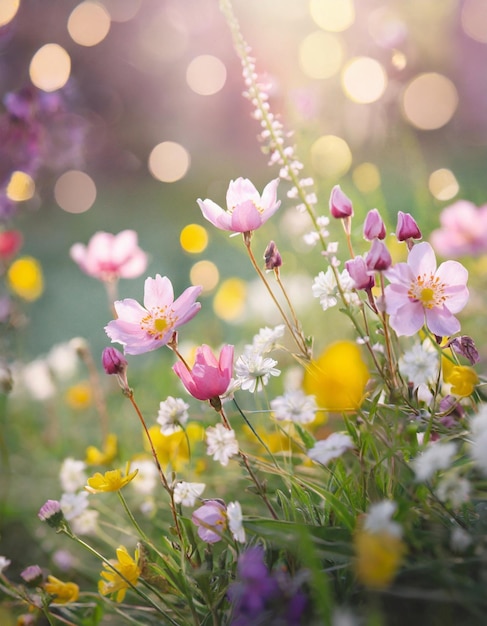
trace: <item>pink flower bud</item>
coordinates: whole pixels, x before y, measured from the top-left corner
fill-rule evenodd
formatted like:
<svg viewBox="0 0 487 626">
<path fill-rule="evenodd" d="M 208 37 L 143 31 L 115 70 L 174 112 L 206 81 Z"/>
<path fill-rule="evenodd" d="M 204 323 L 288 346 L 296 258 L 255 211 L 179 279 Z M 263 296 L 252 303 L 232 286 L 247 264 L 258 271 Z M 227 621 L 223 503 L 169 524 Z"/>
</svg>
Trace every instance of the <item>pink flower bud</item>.
<svg viewBox="0 0 487 626">
<path fill-rule="evenodd" d="M 365 239 L 371 241 L 375 239 L 384 239 L 386 235 L 386 231 L 384 223 L 377 209 L 373 209 L 367 213 L 364 223 L 363 234 Z"/>
<path fill-rule="evenodd" d="M 334 218 L 341 219 L 353 216 L 353 208 L 351 200 L 348 197 L 341 189 L 339 185 L 335 185 L 331 192 L 329 203 L 330 211 Z"/>
<path fill-rule="evenodd" d="M 367 290 L 372 288 L 375 284 L 375 280 L 373 274 L 368 270 L 364 257 L 358 256 L 353 259 L 349 260 L 345 264 L 346 268 L 354 282 L 354 287 L 357 289 L 363 289 Z"/>
<path fill-rule="evenodd" d="M 274 241 L 270 241 L 265 251 L 264 256 L 265 262 L 265 266 L 267 270 L 273 270 L 282 266 L 282 258 Z"/>
<path fill-rule="evenodd" d="M 392 260 L 389 251 L 384 243 L 378 239 L 374 239 L 369 252 L 366 257 L 366 264 L 369 271 L 386 271 L 392 264 Z"/>
<path fill-rule="evenodd" d="M 64 516 L 61 507 L 60 502 L 56 500 L 47 500 L 45 504 L 41 506 L 41 507 L 38 513 L 38 517 L 41 521 L 45 521 L 48 525 L 54 528 L 59 528 L 64 521 Z"/>
<path fill-rule="evenodd" d="M 416 222 L 412 216 L 408 213 L 404 213 L 399 210 L 398 215 L 396 231 L 396 236 L 399 241 L 406 241 L 409 239 L 421 239 L 422 235 L 420 230 Z"/>
<path fill-rule="evenodd" d="M 123 374 L 126 370 L 128 363 L 124 356 L 120 351 L 113 347 L 108 347 L 103 350 L 102 357 L 102 364 L 105 371 L 108 375 L 118 375 Z"/>
</svg>

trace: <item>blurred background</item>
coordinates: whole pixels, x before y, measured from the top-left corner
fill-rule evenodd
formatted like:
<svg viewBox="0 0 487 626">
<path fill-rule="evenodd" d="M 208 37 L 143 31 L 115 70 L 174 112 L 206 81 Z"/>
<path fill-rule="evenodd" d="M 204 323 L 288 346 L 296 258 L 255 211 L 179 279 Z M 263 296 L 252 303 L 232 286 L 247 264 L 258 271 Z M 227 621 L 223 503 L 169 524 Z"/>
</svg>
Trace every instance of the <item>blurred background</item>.
<svg viewBox="0 0 487 626">
<path fill-rule="evenodd" d="M 28 359 L 47 352 L 53 344 L 79 335 L 88 338 L 98 352 L 107 343 L 103 327 L 111 317 L 101 284 L 82 274 L 69 257 L 69 246 L 78 241 L 86 243 L 97 229 L 115 233 L 127 228 L 138 230 L 140 246 L 152 255 L 147 275 L 168 274 L 179 292 L 191 282 L 204 283 L 208 328 L 217 342 L 255 313 L 245 280 L 253 276 L 239 246 L 224 233 L 206 228 L 195 199 L 208 197 L 223 205 L 229 179 L 248 176 L 260 190 L 279 170 L 268 166 L 257 140 L 259 125 L 251 116 L 251 104 L 241 96 L 243 88 L 240 65 L 217 0 L 2 0 L 0 4 L 0 63 L 2 156 L 0 162 L 4 228 L 19 228 L 25 237 L 22 252 L 40 260 L 45 278 L 45 293 L 26 308 L 29 322 L 15 338 L 14 353 Z M 484 204 L 487 124 L 487 5 L 484 0 L 270 0 L 234 0 L 234 9 L 263 79 L 270 84 L 270 105 L 293 136 L 307 175 L 314 176 L 319 194 L 318 212 L 326 214 L 330 188 L 338 182 L 354 201 L 358 216 L 377 206 L 393 230 L 398 209 L 413 213 L 426 233 L 438 226 L 439 209 L 461 197 Z M 281 183 L 281 218 L 256 237 L 257 254 L 272 237 L 286 250 L 286 269 L 291 275 L 304 265 L 321 270 L 321 258 L 303 245 L 301 236 L 311 225 L 299 221 Z M 120 295 L 141 298 L 143 278 L 120 284 Z M 191 223 L 207 230 L 186 231 L 186 243 L 180 233 Z M 22 173 L 17 185 L 12 185 L 12 172 Z M 20 110 L 30 101 L 30 113 Z"/>
</svg>

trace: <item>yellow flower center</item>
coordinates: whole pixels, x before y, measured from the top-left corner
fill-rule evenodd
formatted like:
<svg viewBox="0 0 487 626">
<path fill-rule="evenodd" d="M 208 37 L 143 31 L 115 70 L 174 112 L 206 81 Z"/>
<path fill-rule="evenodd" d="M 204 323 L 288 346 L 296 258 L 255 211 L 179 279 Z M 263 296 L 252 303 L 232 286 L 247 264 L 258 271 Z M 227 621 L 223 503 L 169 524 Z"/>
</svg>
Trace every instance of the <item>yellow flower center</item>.
<svg viewBox="0 0 487 626">
<path fill-rule="evenodd" d="M 161 340 L 168 330 L 170 329 L 175 325 L 177 318 L 172 310 L 168 310 L 167 307 L 155 307 L 145 316 L 144 316 L 140 322 L 140 328 L 157 340 Z"/>
<path fill-rule="evenodd" d="M 425 308 L 430 309 L 443 306 L 447 298 L 444 294 L 444 292 L 446 285 L 440 281 L 440 279 L 432 274 L 428 275 L 424 274 L 422 275 L 418 275 L 414 281 L 411 284 L 408 291 L 408 296 L 411 300 L 422 303 Z"/>
</svg>

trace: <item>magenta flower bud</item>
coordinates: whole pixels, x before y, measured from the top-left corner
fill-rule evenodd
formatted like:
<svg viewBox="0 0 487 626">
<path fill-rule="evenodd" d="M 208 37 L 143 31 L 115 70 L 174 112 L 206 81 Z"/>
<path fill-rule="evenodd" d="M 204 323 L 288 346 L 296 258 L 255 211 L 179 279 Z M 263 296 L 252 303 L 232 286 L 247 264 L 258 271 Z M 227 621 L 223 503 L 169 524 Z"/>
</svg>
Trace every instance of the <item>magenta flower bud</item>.
<svg viewBox="0 0 487 626">
<path fill-rule="evenodd" d="M 208 543 L 216 543 L 222 539 L 222 535 L 227 526 L 227 517 L 225 504 L 220 500 L 206 500 L 204 504 L 193 512 L 192 519 L 193 523 L 198 527 L 198 534 L 201 539 Z"/>
<path fill-rule="evenodd" d="M 264 256 L 265 262 L 265 266 L 267 270 L 273 270 L 282 266 L 282 258 L 274 241 L 270 241 L 265 251 Z"/>
<path fill-rule="evenodd" d="M 399 211 L 397 220 L 396 235 L 398 241 L 406 241 L 409 239 L 421 239 L 422 235 L 420 230 L 416 222 L 412 216 L 408 213 L 404 213 L 401 211 Z"/>
<path fill-rule="evenodd" d="M 364 257 L 358 256 L 353 259 L 349 260 L 345 264 L 346 268 L 354 282 L 354 287 L 359 290 L 361 289 L 370 290 L 375 284 L 375 280 L 373 274 L 368 270 Z"/>
<path fill-rule="evenodd" d="M 366 256 L 366 264 L 369 271 L 383 271 L 388 269 L 392 264 L 392 260 L 389 251 L 384 243 L 378 239 L 374 239 L 370 249 Z"/>
<path fill-rule="evenodd" d="M 353 216 L 353 208 L 351 200 L 348 197 L 341 189 L 339 185 L 335 185 L 331 192 L 329 203 L 330 211 L 334 218 L 341 219 Z"/>
<path fill-rule="evenodd" d="M 44 521 L 50 526 L 57 529 L 61 527 L 64 521 L 64 515 L 61 508 L 60 502 L 56 500 L 47 500 L 45 504 L 41 507 L 38 513 L 38 518 L 42 521 Z"/>
<path fill-rule="evenodd" d="M 386 235 L 386 231 L 384 223 L 377 209 L 372 209 L 367 215 L 364 222 L 363 235 L 365 239 L 371 241 L 375 239 L 384 239 Z"/>
<path fill-rule="evenodd" d="M 43 572 L 39 565 L 31 565 L 25 568 L 20 574 L 21 577 L 24 581 L 29 587 L 36 587 L 40 585 L 43 581 L 44 577 Z"/>
<path fill-rule="evenodd" d="M 123 374 L 126 370 L 128 363 L 124 356 L 120 351 L 113 347 L 108 347 L 103 350 L 102 357 L 102 364 L 104 369 L 107 374 L 112 375 L 118 375 Z"/>
</svg>

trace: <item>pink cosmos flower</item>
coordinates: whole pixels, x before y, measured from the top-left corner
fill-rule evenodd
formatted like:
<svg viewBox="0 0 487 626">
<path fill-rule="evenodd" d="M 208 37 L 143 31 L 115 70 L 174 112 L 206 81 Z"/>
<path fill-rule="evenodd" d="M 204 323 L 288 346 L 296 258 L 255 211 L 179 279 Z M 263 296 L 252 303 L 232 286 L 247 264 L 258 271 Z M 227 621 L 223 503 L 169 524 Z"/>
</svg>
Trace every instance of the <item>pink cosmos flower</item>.
<svg viewBox="0 0 487 626">
<path fill-rule="evenodd" d="M 277 201 L 277 187 L 280 179 L 274 179 L 265 187 L 261 196 L 250 180 L 241 177 L 236 180 L 230 182 L 226 196 L 227 211 L 223 209 L 210 199 L 196 200 L 205 218 L 218 228 L 229 231 L 245 233 L 256 230 L 276 212 L 280 205 L 280 201 Z"/>
<path fill-rule="evenodd" d="M 385 273 L 391 284 L 385 288 L 385 299 L 386 311 L 390 316 L 390 325 L 398 335 L 411 336 L 421 329 L 424 324 L 437 336 L 450 336 L 460 330 L 460 323 L 453 314 L 458 313 L 467 303 L 469 294 L 466 284 L 469 272 L 457 261 L 446 261 L 437 268 L 435 253 L 429 243 L 423 242 L 412 247 L 409 253 L 407 263 L 399 263 Z"/>
<path fill-rule="evenodd" d="M 227 526 L 227 516 L 225 504 L 220 500 L 206 500 L 204 505 L 195 510 L 192 515 L 192 521 L 198 528 L 198 534 L 201 539 L 208 543 L 216 543 L 222 539 L 222 535 Z"/>
<path fill-rule="evenodd" d="M 137 233 L 132 230 L 124 230 L 116 235 L 101 231 L 94 234 L 86 246 L 80 243 L 74 244 L 70 250 L 70 256 L 79 266 L 82 271 L 92 277 L 105 282 L 111 282 L 121 278 L 135 278 L 143 274 L 147 266 L 147 255 L 138 246 L 138 240 Z"/>
<path fill-rule="evenodd" d="M 465 255 L 479 255 L 487 252 L 487 204 L 478 208 L 472 203 L 464 200 L 460 200 L 445 208 L 440 215 L 441 227 L 432 233 L 430 240 L 437 253 L 444 257 L 452 257 L 456 258 Z"/>
<path fill-rule="evenodd" d="M 195 364 L 190 372 L 182 362 L 177 362 L 173 367 L 174 372 L 176 373 L 189 393 L 196 399 L 204 401 L 221 396 L 227 389 L 231 380 L 233 368 L 234 346 L 230 345 L 226 345 L 222 348 L 218 362 L 208 345 L 203 345 L 196 350 Z"/>
<path fill-rule="evenodd" d="M 144 307 L 132 298 L 114 302 L 114 307 L 119 319 L 110 321 L 104 329 L 112 341 L 123 345 L 125 353 L 135 355 L 154 350 L 168 343 L 176 329 L 192 319 L 201 308 L 201 304 L 195 301 L 203 289 L 200 285 L 187 288 L 180 297 L 174 300 L 173 288 L 170 280 L 157 274 L 155 278 L 146 278 L 144 292 Z"/>
</svg>

